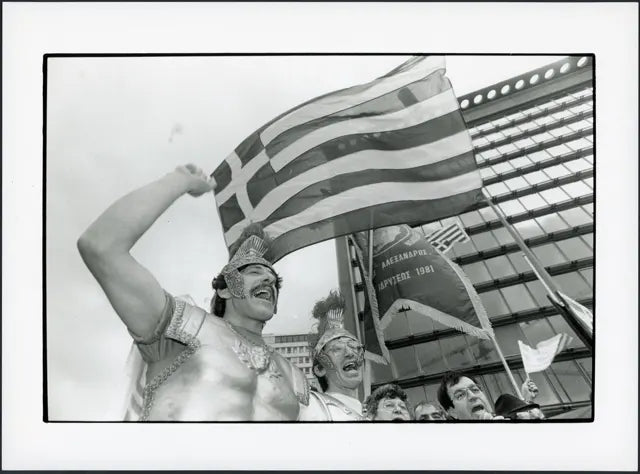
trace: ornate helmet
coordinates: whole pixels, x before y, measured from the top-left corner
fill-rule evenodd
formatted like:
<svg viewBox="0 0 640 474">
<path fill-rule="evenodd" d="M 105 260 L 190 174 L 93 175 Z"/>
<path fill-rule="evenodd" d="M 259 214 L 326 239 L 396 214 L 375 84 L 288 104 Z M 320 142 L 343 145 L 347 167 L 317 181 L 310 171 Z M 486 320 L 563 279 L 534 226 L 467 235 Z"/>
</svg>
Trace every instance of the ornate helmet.
<svg viewBox="0 0 640 474">
<path fill-rule="evenodd" d="M 251 224 L 243 230 L 241 235 L 236 242 L 230 249 L 231 257 L 229 261 L 223 268 L 220 273 L 224 277 L 227 287 L 232 295 L 237 298 L 244 298 L 244 280 L 240 274 L 239 269 L 245 266 L 253 264 L 263 265 L 271 270 L 279 280 L 271 262 L 268 258 L 268 253 L 270 240 L 262 228 L 259 224 Z M 233 248 L 237 245 L 237 250 Z"/>
<path fill-rule="evenodd" d="M 322 363 L 322 349 L 331 341 L 340 338 L 345 337 L 353 340 L 360 344 L 357 338 L 344 328 L 343 320 L 343 316 L 345 304 L 344 299 L 339 292 L 332 290 L 328 296 L 316 302 L 312 311 L 312 316 L 318 320 L 317 327 L 317 333 L 311 333 L 309 337 L 312 359 Z"/>
</svg>

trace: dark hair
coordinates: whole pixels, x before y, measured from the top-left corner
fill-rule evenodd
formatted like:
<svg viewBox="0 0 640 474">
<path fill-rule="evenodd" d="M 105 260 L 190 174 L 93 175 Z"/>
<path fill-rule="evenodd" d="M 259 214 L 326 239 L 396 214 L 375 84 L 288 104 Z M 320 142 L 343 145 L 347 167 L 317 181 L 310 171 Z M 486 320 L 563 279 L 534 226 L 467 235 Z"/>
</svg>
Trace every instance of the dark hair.
<svg viewBox="0 0 640 474">
<path fill-rule="evenodd" d="M 226 300 L 217 295 L 217 290 L 222 290 L 227 288 L 226 280 L 222 274 L 218 274 L 212 281 L 211 285 L 214 291 L 210 306 L 210 312 L 216 316 L 223 317 L 226 309 Z M 282 284 L 282 278 L 273 270 L 276 280 L 276 289 L 280 291 Z M 247 265 L 238 268 L 238 271 L 242 271 Z"/>
<path fill-rule="evenodd" d="M 318 376 L 315 372 L 315 370 L 312 370 L 315 376 L 318 381 L 323 392 L 325 392 L 328 388 L 328 381 L 326 377 L 327 376 Z M 320 362 L 314 356 L 313 363 L 313 368 L 317 367 L 324 368 Z"/>
<path fill-rule="evenodd" d="M 443 417 L 446 418 L 447 416 L 446 412 L 438 402 L 434 402 L 422 401 L 417 404 L 414 408 L 414 415 L 417 416 L 417 412 L 419 408 L 423 407 L 430 406 L 434 407 L 438 412 L 440 412 Z"/>
<path fill-rule="evenodd" d="M 377 388 L 367 397 L 364 404 L 368 418 L 374 418 L 377 412 L 379 402 L 383 399 L 399 399 L 408 404 L 408 397 L 405 391 L 399 386 L 395 384 L 387 384 Z"/>
<path fill-rule="evenodd" d="M 437 391 L 437 395 L 438 401 L 444 410 L 448 410 L 454 406 L 451 398 L 449 397 L 447 389 L 451 386 L 457 384 L 462 377 L 470 378 L 474 383 L 479 384 L 472 376 L 457 372 L 451 372 L 447 372 L 443 377 Z"/>
</svg>

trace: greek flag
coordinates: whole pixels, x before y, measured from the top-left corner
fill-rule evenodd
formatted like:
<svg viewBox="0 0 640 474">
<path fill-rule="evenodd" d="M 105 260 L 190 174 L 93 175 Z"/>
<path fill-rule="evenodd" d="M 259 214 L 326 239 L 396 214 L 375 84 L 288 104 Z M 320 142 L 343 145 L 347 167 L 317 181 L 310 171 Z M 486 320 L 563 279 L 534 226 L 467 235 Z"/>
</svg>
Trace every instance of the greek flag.
<svg viewBox="0 0 640 474">
<path fill-rule="evenodd" d="M 389 73 L 368 83 L 333 92 L 311 100 L 282 114 L 246 138 L 212 173 L 216 181 L 215 197 L 227 247 L 232 246 L 248 223 L 260 223 L 273 241 L 272 254 L 274 261 L 295 250 L 331 238 L 368 229 L 398 224 L 420 224 L 463 213 L 481 198 L 482 181 L 476 166 L 471 139 L 461 114 L 457 98 L 445 73 L 445 57 L 421 56 L 412 58 Z"/>
</svg>

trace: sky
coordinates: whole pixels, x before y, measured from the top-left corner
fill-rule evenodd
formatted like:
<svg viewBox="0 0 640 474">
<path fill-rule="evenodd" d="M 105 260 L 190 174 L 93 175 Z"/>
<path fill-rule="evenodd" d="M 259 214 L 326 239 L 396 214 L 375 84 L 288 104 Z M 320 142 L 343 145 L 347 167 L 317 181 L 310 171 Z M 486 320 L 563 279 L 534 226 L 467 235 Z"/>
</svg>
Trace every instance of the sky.
<svg viewBox="0 0 640 474">
<path fill-rule="evenodd" d="M 125 363 L 132 341 L 98 285 L 80 259 L 75 242 L 95 218 L 119 197 L 172 171 L 178 165 L 192 162 L 209 174 L 248 135 L 283 111 L 324 93 L 370 81 L 405 61 L 406 56 L 257 56 L 251 57 L 192 57 L 52 58 L 48 61 L 47 90 L 46 212 L 47 350 L 49 417 L 54 420 L 118 420 L 124 403 Z M 152 272 L 165 289 L 175 295 L 190 295 L 197 304 L 205 307 L 210 296 L 210 281 L 228 260 L 213 194 L 200 197 L 181 196 L 158 220 L 133 248 L 132 255 Z M 315 302 L 339 286 L 334 239 L 296 251 L 274 265 L 284 281 L 277 315 L 266 325 L 264 333 L 286 334 L 310 332 L 312 322 L 309 314 Z M 558 60 L 561 56 L 452 56 L 447 57 L 447 74 L 458 96 Z"/>
</svg>

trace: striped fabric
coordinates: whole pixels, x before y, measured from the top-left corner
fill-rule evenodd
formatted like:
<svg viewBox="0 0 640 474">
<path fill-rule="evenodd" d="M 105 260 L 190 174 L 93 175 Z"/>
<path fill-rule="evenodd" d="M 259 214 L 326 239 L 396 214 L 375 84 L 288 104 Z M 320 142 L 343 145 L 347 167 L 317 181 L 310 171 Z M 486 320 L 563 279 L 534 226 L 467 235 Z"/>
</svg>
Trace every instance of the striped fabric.
<svg viewBox="0 0 640 474">
<path fill-rule="evenodd" d="M 472 144 L 451 85 L 445 74 L 444 57 L 423 56 L 413 58 L 387 74 L 369 83 L 348 88 L 316 98 L 282 114 L 245 139 L 212 173 L 217 183 L 215 197 L 227 246 L 231 246 L 250 222 L 260 222 L 273 240 L 273 260 L 305 246 L 348 233 L 400 223 L 424 223 L 461 213 L 480 198 L 481 179 L 476 167 Z"/>
<path fill-rule="evenodd" d="M 470 240 L 463 228 L 456 222 L 448 226 L 429 234 L 426 238 L 429 243 L 443 253 L 449 251 L 455 242 L 466 242 Z"/>
<path fill-rule="evenodd" d="M 535 372 L 539 372 L 547 369 L 551 364 L 555 356 L 566 349 L 574 338 L 562 332 L 547 340 L 542 341 L 537 344 L 535 350 L 519 340 L 518 341 L 525 371 L 527 374 Z"/>
</svg>

